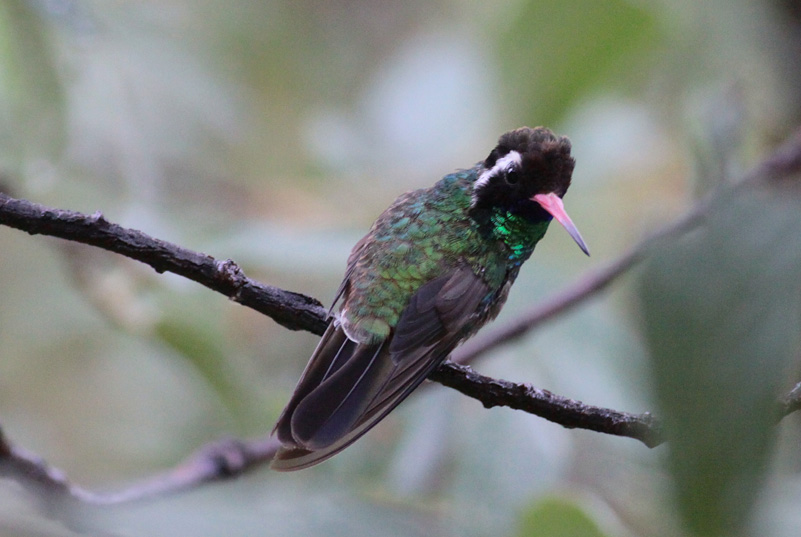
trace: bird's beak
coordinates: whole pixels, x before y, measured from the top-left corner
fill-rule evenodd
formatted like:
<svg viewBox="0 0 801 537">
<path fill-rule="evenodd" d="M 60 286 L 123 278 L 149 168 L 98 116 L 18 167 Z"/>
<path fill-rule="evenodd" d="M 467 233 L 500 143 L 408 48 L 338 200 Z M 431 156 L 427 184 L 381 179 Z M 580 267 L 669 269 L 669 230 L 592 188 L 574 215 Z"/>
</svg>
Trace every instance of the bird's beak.
<svg viewBox="0 0 801 537">
<path fill-rule="evenodd" d="M 585 254 L 589 256 L 590 254 L 588 249 L 578 230 L 566 212 L 561 198 L 554 193 L 544 193 L 535 195 L 531 199 L 539 204 L 559 222 L 567 231 Z"/>
</svg>

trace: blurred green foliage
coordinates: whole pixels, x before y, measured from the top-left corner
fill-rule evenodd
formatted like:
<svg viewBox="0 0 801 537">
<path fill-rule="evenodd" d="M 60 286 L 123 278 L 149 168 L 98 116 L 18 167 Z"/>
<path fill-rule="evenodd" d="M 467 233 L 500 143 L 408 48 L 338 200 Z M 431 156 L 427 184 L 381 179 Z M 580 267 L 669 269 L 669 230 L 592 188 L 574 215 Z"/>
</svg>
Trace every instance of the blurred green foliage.
<svg viewBox="0 0 801 537">
<path fill-rule="evenodd" d="M 571 2 L 568 10 L 563 2 L 556 0 L 523 3 L 520 11 L 508 19 L 509 24 L 496 44 L 504 75 L 504 87 L 509 93 L 509 102 L 523 106 L 513 111 L 526 120 L 552 124 L 562 119 L 575 104 L 592 92 L 598 92 L 608 87 L 622 88 L 624 83 L 636 79 L 637 71 L 631 66 L 645 61 L 662 42 L 658 12 L 652 7 L 622 0 L 597 1 L 585 0 Z"/>
<path fill-rule="evenodd" d="M 667 435 L 671 440 L 670 459 L 682 512 L 696 535 L 713 537 L 744 534 L 748 518 L 764 481 L 765 468 L 775 440 L 777 402 L 790 385 L 801 350 L 799 335 L 801 315 L 801 174 L 777 184 L 740 189 L 719 195 L 702 229 L 653 256 L 648 264 L 641 284 L 645 331 L 652 351 L 656 392 L 665 415 Z"/>
<path fill-rule="evenodd" d="M 64 148 L 66 105 L 63 84 L 58 72 L 58 66 L 51 47 L 49 29 L 28 2 L 21 0 L 11 0 L 0 5 L 0 55 L 3 59 L 3 72 L 0 81 L 0 89 L 3 124 L 0 128 L 5 156 L 12 153 L 16 165 L 24 165 L 27 159 L 35 160 L 43 154 L 54 154 Z"/>
<path fill-rule="evenodd" d="M 739 0 L 436 2 L 228 1 L 1 0 L 0 5 L 0 183 L 20 197 L 89 213 L 101 209 L 108 219 L 242 265 L 250 277 L 329 301 L 338 285 L 350 247 L 400 191 L 429 185 L 445 173 L 484 158 L 501 132 L 523 124 L 546 124 L 574 141 L 577 169 L 566 205 L 594 252 L 588 262 L 556 228 L 537 248 L 497 322 L 503 323 L 682 212 L 697 193 L 723 187 L 769 151 L 801 118 L 798 19 L 791 2 Z M 675 441 L 651 451 L 633 441 L 565 429 L 528 415 L 481 405 L 437 385 L 421 390 L 368 436 L 324 465 L 288 476 L 260 470 L 242 479 L 141 505 L 71 512 L 72 528 L 40 511 L 35 499 L 0 479 L 0 535 L 379 535 L 611 535 L 654 537 L 733 534 L 796 537 L 801 487 L 798 416 L 772 426 L 771 401 L 798 378 L 798 199 L 795 192 L 758 189 L 720 196 L 703 228 L 657 254 L 637 278 L 622 278 L 611 292 L 476 364 L 482 373 L 523 381 L 596 405 L 664 414 Z M 285 331 L 267 319 L 194 284 L 104 253 L 0 228 L 0 426 L 15 442 L 54 463 L 80 484 L 105 490 L 170 466 L 203 443 L 227 434 L 254 436 L 268 433 L 315 344 L 314 336 Z"/>
</svg>

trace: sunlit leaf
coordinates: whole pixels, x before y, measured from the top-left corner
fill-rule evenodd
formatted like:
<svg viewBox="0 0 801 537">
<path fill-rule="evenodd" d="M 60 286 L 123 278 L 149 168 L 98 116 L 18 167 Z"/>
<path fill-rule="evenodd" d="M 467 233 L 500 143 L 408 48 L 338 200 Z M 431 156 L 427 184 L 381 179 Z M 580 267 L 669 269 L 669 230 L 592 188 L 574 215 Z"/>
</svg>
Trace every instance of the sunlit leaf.
<svg viewBox="0 0 801 537">
<path fill-rule="evenodd" d="M 698 536 L 737 535 L 743 531 L 763 480 L 766 462 L 775 438 L 776 403 L 782 388 L 789 384 L 788 365 L 797 357 L 801 298 L 801 204 L 798 189 L 787 186 L 750 188 L 724 194 L 714 205 L 703 228 L 656 255 L 647 266 L 640 288 L 646 335 L 652 352 L 655 383 L 669 438 L 670 464 L 675 481 L 679 508 L 688 527 Z"/>
</svg>

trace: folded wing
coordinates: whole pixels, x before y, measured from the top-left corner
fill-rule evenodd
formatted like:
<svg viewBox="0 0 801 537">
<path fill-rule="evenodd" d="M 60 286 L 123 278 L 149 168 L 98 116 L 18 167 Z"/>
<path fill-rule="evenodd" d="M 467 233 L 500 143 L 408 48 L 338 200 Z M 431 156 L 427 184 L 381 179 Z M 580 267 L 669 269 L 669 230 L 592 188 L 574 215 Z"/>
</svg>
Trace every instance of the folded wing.
<svg viewBox="0 0 801 537">
<path fill-rule="evenodd" d="M 449 354 L 467 334 L 465 328 L 474 324 L 491 292 L 486 283 L 467 266 L 461 266 L 422 285 L 412 297 L 389 337 L 382 342 L 371 345 L 356 342 L 348 338 L 335 320 L 330 324 L 317 347 L 290 401 L 284 410 L 274 430 L 283 445 L 270 465 L 277 470 L 296 470 L 317 464 L 344 449 L 368 431 L 410 394 Z"/>
</svg>

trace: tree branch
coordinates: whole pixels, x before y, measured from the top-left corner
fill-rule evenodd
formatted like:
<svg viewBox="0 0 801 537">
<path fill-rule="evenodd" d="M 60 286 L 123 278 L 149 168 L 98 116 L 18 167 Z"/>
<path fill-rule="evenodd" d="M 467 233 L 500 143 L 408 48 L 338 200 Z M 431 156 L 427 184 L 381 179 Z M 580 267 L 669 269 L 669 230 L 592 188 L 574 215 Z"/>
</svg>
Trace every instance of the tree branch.
<svg viewBox="0 0 801 537">
<path fill-rule="evenodd" d="M 467 365 L 450 364 L 450 368 L 441 367 L 430 375 L 429 379 L 440 383 L 478 400 L 487 408 L 498 406 L 504 406 L 539 416 L 568 428 L 579 428 L 638 440 L 652 449 L 665 441 L 663 434 L 661 423 L 649 413 L 632 414 L 589 405 L 525 384 L 520 384 L 484 376 L 476 373 Z"/>
<path fill-rule="evenodd" d="M 98 247 L 134 259 L 150 266 L 159 273 L 170 272 L 183 276 L 222 294 L 234 301 L 266 315 L 288 329 L 309 331 L 321 335 L 326 327 L 326 310 L 318 300 L 305 295 L 284 290 L 257 282 L 247 277 L 238 265 L 231 260 L 219 261 L 211 256 L 193 251 L 152 237 L 138 230 L 125 228 L 107 221 L 99 211 L 90 216 L 67 210 L 51 208 L 25 200 L 16 199 L 0 192 L 0 224 L 21 230 L 33 235 L 39 234 L 52 236 Z"/>
<path fill-rule="evenodd" d="M 145 263 L 160 273 L 168 271 L 184 276 L 270 317 L 286 328 L 321 334 L 326 326 L 326 313 L 320 302 L 313 298 L 259 283 L 251 279 L 231 260 L 222 261 L 108 222 L 100 213 L 90 216 L 75 212 L 50 208 L 0 193 L 0 223 L 32 234 L 43 234 L 96 246 Z M 203 483 L 238 475 L 271 459 L 277 448 L 276 442 L 269 437 L 252 440 L 223 440 L 206 446 L 169 471 L 111 494 L 96 494 L 71 484 L 63 474 L 36 457 L 11 445 L 0 431 L 0 477 L 13 477 L 26 487 L 45 492 L 36 497 L 68 499 L 93 504 L 113 504 L 145 499 L 190 488 Z M 665 441 L 659 420 L 648 414 L 630 414 L 588 405 L 525 385 L 485 377 L 462 365 L 446 362 L 430 378 L 478 400 L 486 407 L 504 406 L 529 412 L 569 428 L 579 428 L 637 439 L 651 448 Z M 601 270 L 594 272 L 532 311 L 520 321 L 482 341 L 478 345 L 456 357 L 461 362 L 469 361 L 493 348 L 519 337 L 540 324 L 599 292 L 640 260 L 660 241 L 677 237 L 702 222 L 709 200 L 700 203 L 683 217 L 633 248 Z M 743 184 L 766 178 L 780 178 L 801 169 L 801 130 L 793 138 L 742 180 Z M 801 387 L 799 383 L 779 404 L 779 416 L 784 416 L 801 409 Z"/>
</svg>

